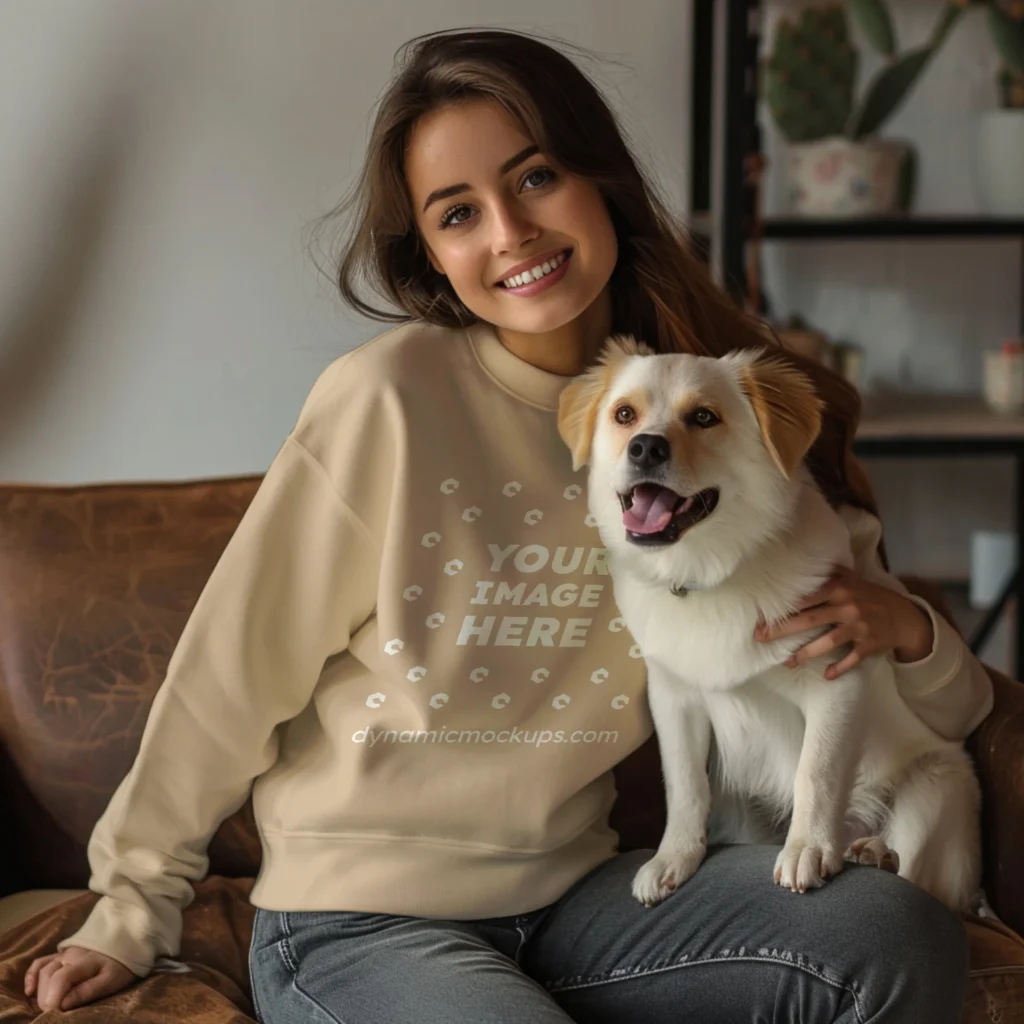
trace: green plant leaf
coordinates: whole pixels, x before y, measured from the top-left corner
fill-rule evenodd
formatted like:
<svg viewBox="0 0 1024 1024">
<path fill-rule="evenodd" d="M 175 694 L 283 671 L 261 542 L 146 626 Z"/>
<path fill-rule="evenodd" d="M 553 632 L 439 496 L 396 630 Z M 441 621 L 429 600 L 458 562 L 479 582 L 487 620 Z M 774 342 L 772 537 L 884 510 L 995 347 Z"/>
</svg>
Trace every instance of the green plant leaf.
<svg viewBox="0 0 1024 1024">
<path fill-rule="evenodd" d="M 966 5 L 953 0 L 944 9 L 932 37 L 931 46 L 936 49 L 944 40 L 966 9 Z"/>
<path fill-rule="evenodd" d="M 851 0 L 850 7 L 855 20 L 865 36 L 875 49 L 887 57 L 893 56 L 896 50 L 896 41 L 894 29 L 889 12 L 884 0 Z"/>
<path fill-rule="evenodd" d="M 876 132 L 903 102 L 934 53 L 933 47 L 928 46 L 906 54 L 883 68 L 874 78 L 867 91 L 860 107 L 855 114 L 847 134 L 855 140 Z"/>
<path fill-rule="evenodd" d="M 1024 22 L 1013 18 L 994 2 L 989 8 L 989 23 L 992 37 L 1000 56 L 1010 70 L 1017 74 L 1024 74 Z"/>
</svg>

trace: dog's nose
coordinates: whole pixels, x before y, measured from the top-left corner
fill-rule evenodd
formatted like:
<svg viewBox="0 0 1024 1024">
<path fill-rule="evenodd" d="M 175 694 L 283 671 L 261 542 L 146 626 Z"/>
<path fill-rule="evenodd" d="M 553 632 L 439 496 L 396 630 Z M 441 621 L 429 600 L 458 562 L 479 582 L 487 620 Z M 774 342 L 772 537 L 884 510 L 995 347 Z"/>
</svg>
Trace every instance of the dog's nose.
<svg viewBox="0 0 1024 1024">
<path fill-rule="evenodd" d="M 640 434 L 631 439 L 628 448 L 628 455 L 631 462 L 637 469 L 648 470 L 661 465 L 669 460 L 671 452 L 668 439 L 660 435 L 648 434 Z"/>
</svg>

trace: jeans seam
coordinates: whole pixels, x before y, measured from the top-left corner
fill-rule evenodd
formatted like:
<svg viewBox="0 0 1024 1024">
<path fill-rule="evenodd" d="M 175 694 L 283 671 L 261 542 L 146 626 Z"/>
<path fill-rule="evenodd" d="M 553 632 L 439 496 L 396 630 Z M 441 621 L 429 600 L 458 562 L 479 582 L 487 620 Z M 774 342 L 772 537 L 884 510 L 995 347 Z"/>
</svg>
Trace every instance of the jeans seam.
<svg viewBox="0 0 1024 1024">
<path fill-rule="evenodd" d="M 514 961 L 517 965 L 521 964 L 520 958 L 524 949 L 525 944 L 528 939 L 528 933 L 526 928 L 517 923 L 516 930 L 519 935 L 519 941 L 514 956 Z"/>
<path fill-rule="evenodd" d="M 255 973 L 253 969 L 254 955 L 254 950 L 257 934 L 257 924 L 260 912 L 258 907 L 255 912 L 250 940 L 248 959 L 249 981 L 250 993 L 255 1015 L 257 1021 L 263 1022 L 264 1018 L 257 998 L 255 982 Z"/>
<path fill-rule="evenodd" d="M 298 965 L 291 942 L 292 934 L 290 918 L 288 913 L 282 911 L 281 916 L 282 929 L 285 936 L 276 944 L 283 962 L 291 975 L 291 987 L 298 995 L 306 1000 L 322 1012 L 327 1019 L 337 1024 L 346 1024 L 343 1020 L 328 1009 L 308 991 L 303 988 L 298 981 Z"/>
<path fill-rule="evenodd" d="M 298 964 L 291 944 L 292 934 L 290 919 L 286 912 L 281 912 L 280 919 L 284 937 L 276 944 L 286 967 L 294 977 L 298 972 Z"/>
<path fill-rule="evenodd" d="M 768 963 L 798 969 L 835 988 L 849 992 L 853 1001 L 855 1014 L 859 1024 L 864 1024 L 865 1019 L 862 1012 L 856 989 L 852 984 L 845 984 L 834 980 L 817 971 L 810 965 L 782 957 L 746 955 L 708 957 L 655 967 L 636 970 L 618 977 L 611 977 L 607 975 L 597 975 L 581 979 L 579 982 L 560 985 L 556 982 L 545 986 L 552 994 L 636 979 L 652 974 L 689 967 L 717 963 L 751 962 L 760 963 Z"/>
</svg>

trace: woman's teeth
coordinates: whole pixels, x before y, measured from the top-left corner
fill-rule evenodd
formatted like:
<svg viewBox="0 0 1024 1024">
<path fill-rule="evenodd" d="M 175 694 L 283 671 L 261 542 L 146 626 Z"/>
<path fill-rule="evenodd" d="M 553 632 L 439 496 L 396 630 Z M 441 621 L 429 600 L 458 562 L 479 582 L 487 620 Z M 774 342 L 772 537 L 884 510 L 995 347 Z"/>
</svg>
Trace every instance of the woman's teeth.
<svg viewBox="0 0 1024 1024">
<path fill-rule="evenodd" d="M 565 261 L 567 254 L 563 252 L 552 259 L 536 266 L 518 275 L 506 279 L 501 283 L 507 288 L 518 287 L 531 281 L 537 280 L 551 272 Z"/>
</svg>

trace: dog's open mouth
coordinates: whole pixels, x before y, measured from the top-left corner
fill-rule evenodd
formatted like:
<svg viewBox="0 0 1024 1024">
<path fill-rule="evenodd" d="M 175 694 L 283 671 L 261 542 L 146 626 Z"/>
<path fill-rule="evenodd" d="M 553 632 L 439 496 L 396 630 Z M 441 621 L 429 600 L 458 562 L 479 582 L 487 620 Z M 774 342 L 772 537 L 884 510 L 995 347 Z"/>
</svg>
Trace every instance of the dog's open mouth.
<svg viewBox="0 0 1024 1024">
<path fill-rule="evenodd" d="M 651 483 L 642 483 L 620 498 L 623 510 L 623 521 L 629 541 L 639 544 L 662 544 L 673 543 L 687 530 L 710 515 L 718 504 L 719 492 L 717 488 L 710 488 L 684 498 L 670 489 Z"/>
</svg>

